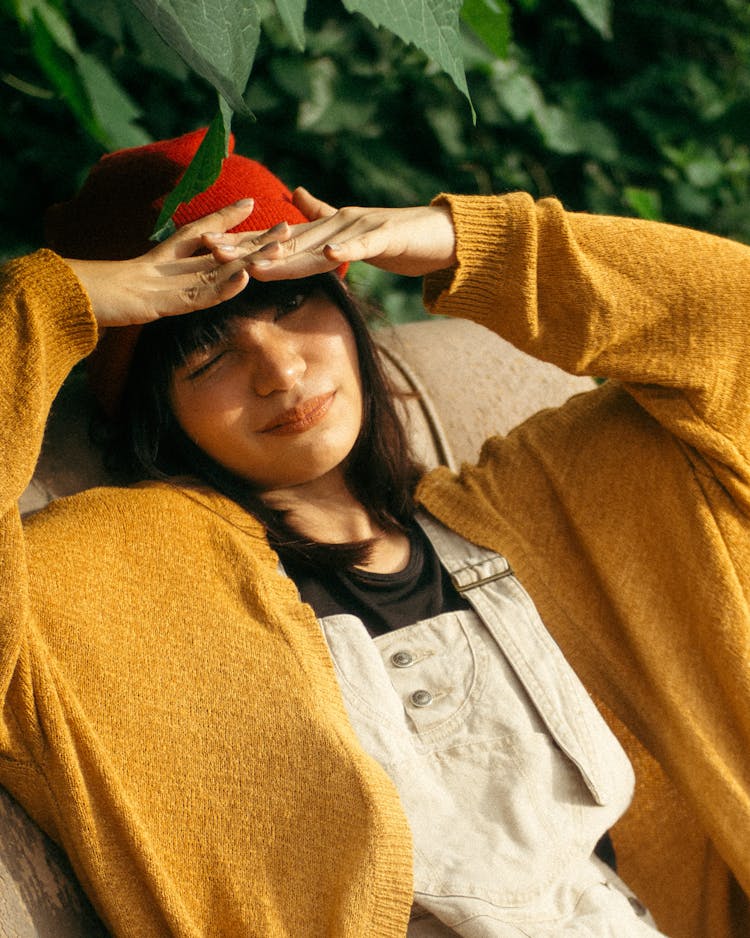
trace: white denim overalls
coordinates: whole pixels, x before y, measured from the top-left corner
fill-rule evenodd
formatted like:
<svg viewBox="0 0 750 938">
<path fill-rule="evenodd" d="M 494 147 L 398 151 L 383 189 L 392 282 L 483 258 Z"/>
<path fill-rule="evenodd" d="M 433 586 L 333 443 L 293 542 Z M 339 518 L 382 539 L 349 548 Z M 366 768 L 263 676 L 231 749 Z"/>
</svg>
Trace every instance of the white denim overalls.
<svg viewBox="0 0 750 938">
<path fill-rule="evenodd" d="M 659 934 L 649 914 L 607 866 L 592 855 L 595 844 L 628 807 L 633 787 L 633 772 L 626 756 L 543 625 L 537 611 L 501 555 L 473 546 L 428 516 L 418 519 L 457 587 L 473 610 L 447 613 L 372 639 L 359 619 L 350 615 L 327 616 L 321 622 L 350 718 L 364 748 L 383 766 L 398 788 L 414 841 L 414 904 L 407 937 L 524 938 L 655 938 Z"/>
</svg>

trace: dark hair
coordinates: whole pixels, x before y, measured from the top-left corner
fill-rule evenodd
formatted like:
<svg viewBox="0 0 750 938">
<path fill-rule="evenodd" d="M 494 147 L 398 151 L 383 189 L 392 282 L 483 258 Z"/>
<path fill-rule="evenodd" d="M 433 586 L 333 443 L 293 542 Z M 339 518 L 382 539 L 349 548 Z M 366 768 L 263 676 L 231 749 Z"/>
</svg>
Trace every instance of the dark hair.
<svg viewBox="0 0 750 938">
<path fill-rule="evenodd" d="M 349 293 L 336 275 L 331 273 L 300 280 L 269 283 L 254 282 L 236 298 L 211 309 L 183 316 L 162 319 L 143 328 L 132 360 L 119 418 L 105 434 L 108 466 L 129 482 L 189 475 L 207 483 L 257 517 L 265 526 L 271 543 L 299 563 L 312 568 L 351 567 L 366 560 L 373 543 L 369 541 L 335 544 L 312 541 L 295 530 L 281 511 L 266 507 L 255 487 L 210 458 L 183 432 L 172 412 L 169 393 L 173 372 L 198 348 L 209 346 L 224 337 L 236 319 L 284 302 L 290 294 L 322 292 L 341 309 L 352 329 L 357 349 L 363 392 L 363 416 L 361 430 L 345 465 L 345 480 L 351 492 L 384 530 L 404 530 L 414 514 L 414 490 L 422 469 L 413 459 L 395 405 L 393 391 L 385 374 L 371 336 L 361 303 Z"/>
</svg>

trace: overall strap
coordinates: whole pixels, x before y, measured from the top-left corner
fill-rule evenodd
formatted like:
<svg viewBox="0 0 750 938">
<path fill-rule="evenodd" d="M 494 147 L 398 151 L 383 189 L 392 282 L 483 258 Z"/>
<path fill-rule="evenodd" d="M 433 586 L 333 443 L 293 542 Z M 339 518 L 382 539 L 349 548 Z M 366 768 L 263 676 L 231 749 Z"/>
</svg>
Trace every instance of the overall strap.
<svg viewBox="0 0 750 938">
<path fill-rule="evenodd" d="M 622 770 L 622 759 L 613 757 L 613 747 L 620 748 L 586 691 L 544 625 L 531 599 L 514 575 L 507 559 L 493 551 L 472 544 L 450 530 L 422 510 L 416 517 L 457 589 L 465 597 L 499 646 L 555 741 L 577 767 L 596 802 L 605 805 L 614 797 L 619 782 L 613 773 Z"/>
</svg>

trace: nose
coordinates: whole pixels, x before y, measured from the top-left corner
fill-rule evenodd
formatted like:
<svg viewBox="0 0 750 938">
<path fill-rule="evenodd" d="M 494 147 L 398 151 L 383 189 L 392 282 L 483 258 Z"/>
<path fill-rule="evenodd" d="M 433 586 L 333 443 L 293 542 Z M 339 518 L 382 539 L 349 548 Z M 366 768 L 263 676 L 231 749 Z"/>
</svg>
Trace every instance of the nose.
<svg viewBox="0 0 750 938">
<path fill-rule="evenodd" d="M 284 330 L 276 328 L 272 323 L 258 339 L 253 374 L 254 391 L 261 397 L 265 397 L 277 391 L 290 391 L 305 373 L 307 366 L 295 337 Z"/>
</svg>

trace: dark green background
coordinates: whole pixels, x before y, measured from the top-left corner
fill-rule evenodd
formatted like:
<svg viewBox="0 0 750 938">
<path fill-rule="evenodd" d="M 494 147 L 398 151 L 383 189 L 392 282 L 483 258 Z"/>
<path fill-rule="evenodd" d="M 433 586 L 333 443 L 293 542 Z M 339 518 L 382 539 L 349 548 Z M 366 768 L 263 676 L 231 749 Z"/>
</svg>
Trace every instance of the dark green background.
<svg viewBox="0 0 750 938">
<path fill-rule="evenodd" d="M 524 0 L 511 6 L 512 39 L 505 59 L 498 59 L 475 39 L 467 37 L 465 53 L 469 86 L 478 118 L 474 125 L 464 96 L 418 52 L 358 16 L 349 15 L 337 0 L 314 0 L 306 16 L 307 49 L 297 53 L 278 22 L 268 18 L 246 95 L 256 119 L 235 117 L 238 150 L 265 161 L 291 185 L 302 183 L 331 202 L 396 205 L 423 202 L 442 190 L 482 193 L 524 189 L 536 196 L 558 195 L 571 210 L 637 215 L 685 224 L 750 242 L 750 5 L 744 0 L 615 0 L 611 41 L 596 33 L 569 0 Z M 83 129 L 69 106 L 54 93 L 31 52 L 32 35 L 20 29 L 7 0 L 0 2 L 1 82 L 0 256 L 12 256 L 38 246 L 44 206 L 69 195 L 105 148 Z M 144 137 L 173 136 L 209 122 L 215 111 L 215 93 L 163 46 L 136 12 L 111 0 L 72 0 L 61 8 L 83 50 L 98 57 L 143 113 L 138 122 Z M 354 273 L 386 306 L 393 319 L 412 316 L 418 303 L 412 290 L 360 265 Z"/>
</svg>

